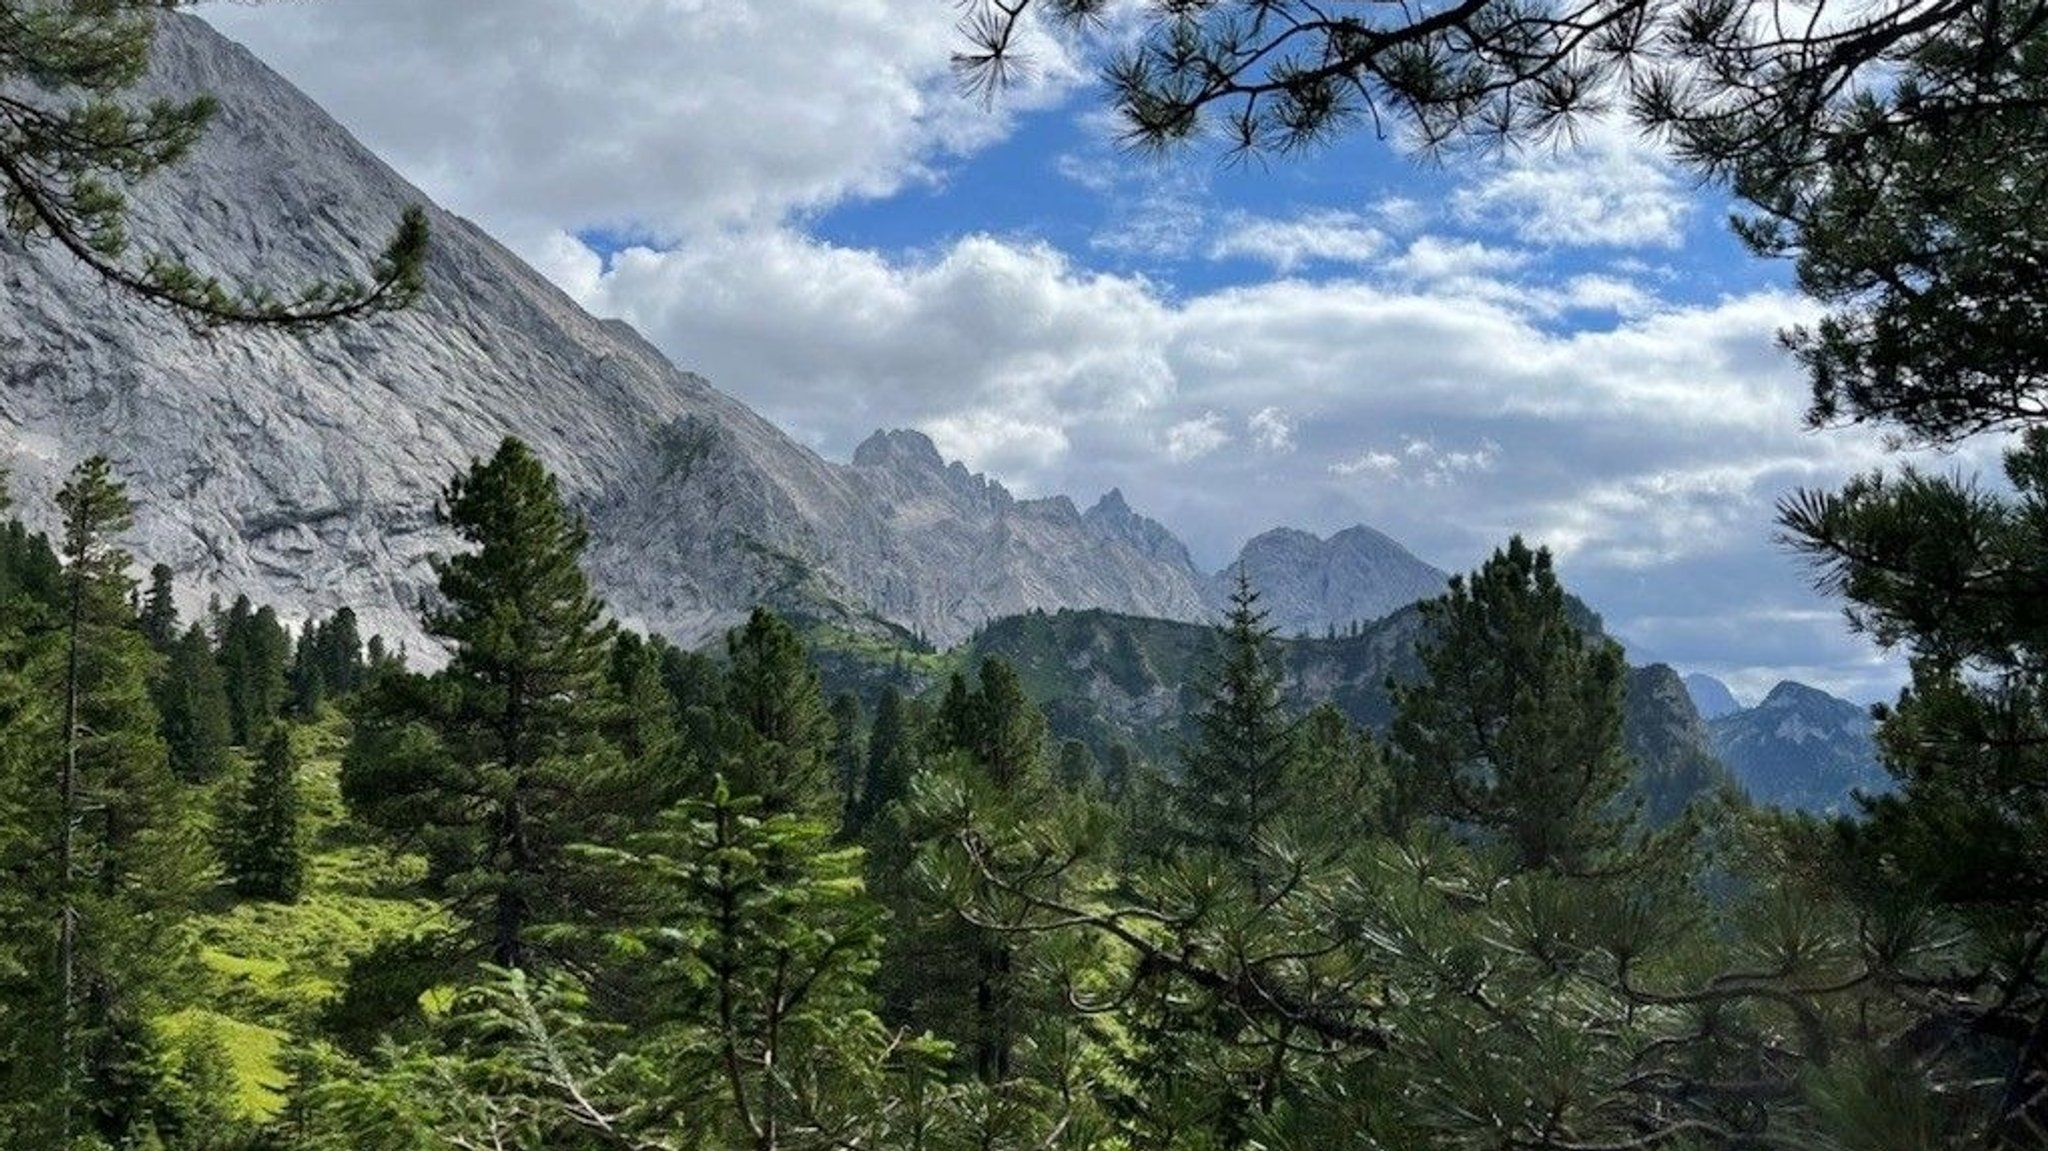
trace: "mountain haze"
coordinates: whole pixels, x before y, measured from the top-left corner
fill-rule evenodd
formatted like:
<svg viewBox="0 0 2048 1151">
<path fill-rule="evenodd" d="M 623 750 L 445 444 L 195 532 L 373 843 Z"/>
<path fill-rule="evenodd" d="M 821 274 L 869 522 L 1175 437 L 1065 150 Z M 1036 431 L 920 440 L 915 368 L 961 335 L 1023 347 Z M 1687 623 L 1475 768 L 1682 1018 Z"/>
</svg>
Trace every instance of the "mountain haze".
<svg viewBox="0 0 2048 1151">
<path fill-rule="evenodd" d="M 49 497 L 76 460 L 107 452 L 140 506 L 132 550 L 179 573 L 188 608 L 210 595 L 244 594 L 300 615 L 353 606 L 370 629 L 417 642 L 416 605 L 433 584 L 428 558 L 457 544 L 435 521 L 434 506 L 447 477 L 509 434 L 527 439 L 592 525 L 588 567 L 616 613 L 629 624 L 693 643 L 715 634 L 757 603 L 873 629 L 892 625 L 950 644 L 991 620 L 1035 608 L 1096 607 L 1181 620 L 1210 619 L 1218 582 L 1196 569 L 1180 542 L 1113 491 L 1084 513 L 1068 498 L 1024 499 L 942 457 L 917 432 L 877 432 L 845 465 L 828 462 L 698 376 L 678 368 L 623 322 L 597 320 L 476 226 L 433 207 L 427 298 L 413 310 L 301 336 L 233 329 L 194 336 L 175 317 L 123 298 L 54 248 L 10 246 L 0 261 L 0 454 L 27 515 L 50 524 Z M 142 246 L 163 242 L 196 266 L 288 286 L 362 261 L 419 193 L 268 67 L 197 19 L 166 12 L 143 96 L 215 94 L 221 112 L 192 156 L 134 192 L 134 232 Z M 1319 628 L 1428 589 L 1392 542 L 1353 528 L 1292 585 L 1265 545 L 1247 548 L 1247 566 L 1287 609 L 1282 626 Z M 1355 554 L 1383 565 L 1344 571 L 1342 556 Z"/>
</svg>

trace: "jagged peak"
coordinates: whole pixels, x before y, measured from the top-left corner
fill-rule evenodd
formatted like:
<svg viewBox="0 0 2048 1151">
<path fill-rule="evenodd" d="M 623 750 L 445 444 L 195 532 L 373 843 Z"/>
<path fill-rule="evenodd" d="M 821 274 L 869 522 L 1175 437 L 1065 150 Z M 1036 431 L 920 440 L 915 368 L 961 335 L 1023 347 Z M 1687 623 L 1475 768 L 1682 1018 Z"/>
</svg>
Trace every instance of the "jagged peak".
<svg viewBox="0 0 2048 1151">
<path fill-rule="evenodd" d="M 853 465 L 858 467 L 885 466 L 892 463 L 913 463 L 941 470 L 945 469 L 946 463 L 928 435 L 913 429 L 878 429 L 855 449 L 852 459 Z"/>
<path fill-rule="evenodd" d="M 1099 498 L 1086 514 L 1091 518 L 1115 517 L 1119 519 L 1131 517 L 1135 514 L 1119 487 L 1112 487 Z"/>
</svg>

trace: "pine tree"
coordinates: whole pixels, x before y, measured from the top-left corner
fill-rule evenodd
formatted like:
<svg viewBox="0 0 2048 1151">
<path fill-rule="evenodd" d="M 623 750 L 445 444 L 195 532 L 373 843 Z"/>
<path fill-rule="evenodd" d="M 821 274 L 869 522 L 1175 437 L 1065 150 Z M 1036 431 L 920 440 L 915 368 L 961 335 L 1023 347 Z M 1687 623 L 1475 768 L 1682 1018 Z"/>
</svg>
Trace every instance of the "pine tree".
<svg viewBox="0 0 2048 1151">
<path fill-rule="evenodd" d="M 230 703 L 231 733 L 236 746 L 252 747 L 288 702 L 287 677 L 292 643 L 272 607 L 255 608 L 247 596 L 238 596 L 222 620 L 215 643 Z"/>
<path fill-rule="evenodd" d="M 138 1122 L 140 1086 L 125 1073 L 147 1041 L 147 1013 L 167 974 L 170 935 L 195 894 L 201 868 L 189 804 L 171 774 L 148 689 L 155 658 L 134 622 L 126 554 L 112 540 L 132 522 L 132 506 L 104 456 L 81 463 L 57 497 L 64 524 L 63 658 L 54 693 L 61 701 L 54 843 L 48 879 L 56 923 L 53 1126 L 59 1142 L 81 1132 L 87 1106 L 101 1135 L 118 1143 Z"/>
<path fill-rule="evenodd" d="M 916 735 L 903 696 L 893 684 L 884 688 L 879 700 L 867 747 L 861 782 L 857 790 L 857 801 L 848 822 L 849 834 L 859 837 L 875 826 L 889 808 L 908 797 L 911 779 L 916 769 Z"/>
<path fill-rule="evenodd" d="M 1006 661 L 991 657 L 981 663 L 978 688 L 968 690 L 962 677 L 955 676 L 934 723 L 933 740 L 967 777 L 964 785 L 985 797 L 992 806 L 1022 819 L 1039 817 L 1055 798 L 1047 757 L 1047 726 L 1043 713 L 1024 691 L 1020 678 Z M 1013 1078 L 1017 1049 L 1029 1029 L 1031 1012 L 1019 985 L 1022 976 L 1017 948 L 998 931 L 962 920 L 955 914 L 924 940 L 911 943 L 935 966 L 960 965 L 967 1003 L 953 1005 L 946 1022 L 964 1036 L 974 1073 L 983 1084 L 1001 1084 Z M 927 996 L 942 1001 L 947 988 L 936 978 Z"/>
<path fill-rule="evenodd" d="M 153 566 L 150 572 L 150 582 L 139 618 L 143 634 L 157 651 L 167 653 L 179 637 L 178 614 L 174 596 L 173 573 L 167 565 L 159 563 Z"/>
<path fill-rule="evenodd" d="M 604 739 L 614 700 L 607 672 L 614 630 L 578 565 L 588 530 L 563 504 L 557 482 L 522 442 L 508 438 L 488 462 L 477 462 L 450 482 L 442 503 L 441 520 L 474 549 L 434 561 L 442 602 L 425 613 L 426 630 L 452 649 L 448 667 L 430 677 L 386 673 L 359 724 L 343 775 L 344 798 L 367 820 L 402 835 L 430 831 L 437 879 L 469 921 L 494 964 L 513 969 L 532 963 L 535 926 L 574 918 L 562 849 L 584 837 L 606 777 L 617 772 L 616 755 Z"/>
<path fill-rule="evenodd" d="M 1176 791 L 1177 835 L 1183 843 L 1235 861 L 1249 859 L 1253 846 L 1287 804 L 1294 745 L 1292 725 L 1282 702 L 1280 677 L 1272 656 L 1273 633 L 1247 575 L 1240 569 L 1228 613 L 1220 630 L 1220 646 L 1205 703 L 1196 717 L 1196 738 L 1183 754 L 1183 774 Z"/>
<path fill-rule="evenodd" d="M 1319 842 L 1339 849 L 1387 829 L 1390 782 L 1384 757 L 1372 735 L 1356 729 L 1336 706 L 1326 701 L 1312 709 L 1296 730 L 1297 745 L 1293 783 L 1289 790 L 1287 816 Z"/>
<path fill-rule="evenodd" d="M 188 782 L 205 782 L 219 777 L 228 766 L 232 732 L 229 702 L 224 678 L 204 629 L 195 622 L 169 649 L 165 670 L 157 679 L 153 693 L 161 719 L 161 729 L 174 774 Z"/>
<path fill-rule="evenodd" d="M 746 624 L 728 636 L 729 669 L 726 680 L 723 769 L 736 794 L 759 796 L 766 814 L 793 813 L 829 817 L 840 810 L 831 761 L 833 727 L 816 668 L 795 631 L 775 614 L 757 607 Z"/>
<path fill-rule="evenodd" d="M 287 727 L 276 723 L 263 742 L 259 756 L 227 812 L 228 818 L 221 834 L 223 863 L 237 893 L 249 898 L 287 903 L 296 902 L 303 888 L 306 863 L 301 827 L 301 799 L 297 759 Z"/>
<path fill-rule="evenodd" d="M 1523 868 L 1575 872 L 1590 868 L 1622 845 L 1631 820 L 1619 803 L 1633 772 L 1622 741 L 1625 664 L 1617 644 L 1581 633 L 1571 620 L 1547 550 L 1532 550 L 1517 537 L 1470 577 L 1454 577 L 1447 595 L 1422 605 L 1431 635 L 1419 654 L 1425 673 L 1419 685 L 1396 685 L 1392 742 L 1412 807 L 1499 836 Z"/>
<path fill-rule="evenodd" d="M 841 798 L 839 820 L 842 830 L 850 830 L 855 810 L 859 805 L 866 758 L 866 743 L 860 699 L 851 692 L 842 692 L 832 700 L 833 739 L 830 757 L 836 789 Z"/>
</svg>

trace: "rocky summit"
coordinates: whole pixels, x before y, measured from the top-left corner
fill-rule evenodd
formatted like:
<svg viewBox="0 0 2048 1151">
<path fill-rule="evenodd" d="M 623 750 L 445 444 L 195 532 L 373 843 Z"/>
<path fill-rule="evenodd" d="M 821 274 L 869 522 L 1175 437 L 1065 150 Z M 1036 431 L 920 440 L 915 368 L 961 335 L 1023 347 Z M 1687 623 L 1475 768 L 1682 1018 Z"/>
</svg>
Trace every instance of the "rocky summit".
<svg viewBox="0 0 2048 1151">
<path fill-rule="evenodd" d="M 1237 560 L 1210 581 L 1211 604 L 1224 604 L 1241 571 L 1261 593 L 1270 625 L 1286 634 L 1311 634 L 1381 618 L 1413 602 L 1443 594 L 1448 581 L 1447 574 L 1417 558 L 1388 536 L 1362 525 L 1343 530 L 1326 539 L 1292 528 L 1275 528 L 1248 541 Z"/>
<path fill-rule="evenodd" d="M 1180 541 L 1111 492 L 1084 514 L 1068 498 L 1025 499 L 941 456 L 918 432 L 877 432 L 846 465 L 829 462 L 662 354 L 623 323 L 596 319 L 474 225 L 428 204 L 434 234 L 425 301 L 406 312 L 301 335 L 236 329 L 194 334 L 177 318 L 114 293 L 52 246 L 0 245 L 0 453 L 24 512 L 48 526 L 51 495 L 73 463 L 95 451 L 109 454 L 140 506 L 131 549 L 178 572 L 187 605 L 240 593 L 300 615 L 351 605 L 371 629 L 418 644 L 417 605 L 434 583 L 428 558 L 459 546 L 435 521 L 435 504 L 449 475 L 511 434 L 530 442 L 592 526 L 589 569 L 622 621 L 690 643 L 715 634 L 757 603 L 955 642 L 994 618 L 1038 608 L 1095 607 L 1182 620 L 1210 619 L 1219 585 L 1195 567 Z M 405 206 L 427 200 L 286 81 L 196 18 L 165 13 L 146 95 L 216 95 L 221 112 L 191 158 L 133 192 L 138 249 L 162 248 L 202 269 L 286 286 L 356 267 L 378 250 Z M 1248 548 L 1246 568 L 1271 593 L 1279 626 L 1301 629 L 1380 614 L 1442 585 L 1399 562 L 1340 571 L 1356 529 L 1316 549 Z M 1358 555 L 1407 554 L 1372 532 Z"/>
</svg>

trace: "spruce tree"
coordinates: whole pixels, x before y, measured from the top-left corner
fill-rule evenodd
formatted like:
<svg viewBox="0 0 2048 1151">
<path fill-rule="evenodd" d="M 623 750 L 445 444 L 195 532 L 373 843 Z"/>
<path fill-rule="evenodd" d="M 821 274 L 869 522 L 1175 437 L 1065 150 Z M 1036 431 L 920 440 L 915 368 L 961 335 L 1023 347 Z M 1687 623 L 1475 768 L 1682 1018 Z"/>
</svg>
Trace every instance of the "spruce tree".
<svg viewBox="0 0 2048 1151">
<path fill-rule="evenodd" d="M 1205 702 L 1195 718 L 1195 738 L 1183 754 L 1183 772 L 1175 793 L 1177 835 L 1182 843 L 1233 860 L 1248 860 L 1253 846 L 1287 804 L 1294 745 L 1291 721 L 1282 702 L 1280 677 L 1272 653 L 1273 634 L 1247 575 L 1241 569 L 1219 637 L 1220 644 Z"/>
<path fill-rule="evenodd" d="M 833 698 L 830 711 L 833 725 L 833 738 L 830 757 L 835 787 L 842 801 L 838 816 L 841 829 L 850 829 L 863 781 L 865 761 L 865 735 L 859 698 L 850 692 L 843 692 Z"/>
<path fill-rule="evenodd" d="M 883 689 L 869 736 L 861 781 L 848 826 L 850 835 L 861 836 L 876 825 L 886 811 L 909 796 L 911 778 L 916 769 L 916 734 L 902 694 L 893 684 Z"/>
<path fill-rule="evenodd" d="M 221 620 L 216 646 L 230 703 L 232 737 L 237 746 L 252 747 L 288 702 L 287 675 L 290 665 L 291 641 L 272 607 L 255 608 L 247 596 L 239 596 Z"/>
<path fill-rule="evenodd" d="M 1396 685 L 1392 743 L 1412 807 L 1497 836 L 1523 868 L 1575 872 L 1591 868 L 1622 845 L 1631 820 L 1620 803 L 1633 771 L 1622 740 L 1625 664 L 1618 644 L 1581 633 L 1571 620 L 1547 550 L 1531 550 L 1518 536 L 1469 577 L 1454 577 L 1445 596 L 1422 605 L 1430 636 L 1419 653 L 1425 676 L 1417 685 Z"/>
<path fill-rule="evenodd" d="M 795 630 L 773 613 L 757 607 L 746 624 L 727 637 L 730 667 L 726 678 L 723 769 L 736 794 L 758 796 L 767 814 L 792 813 L 830 817 L 840 811 L 831 760 L 833 725 L 816 669 Z"/>
<path fill-rule="evenodd" d="M 306 864 L 301 825 L 302 804 L 298 763 L 287 726 L 276 723 L 263 742 L 259 756 L 227 812 L 227 823 L 220 835 L 223 861 L 236 892 L 244 897 L 287 903 L 296 902 L 303 888 Z"/>
<path fill-rule="evenodd" d="M 203 626 L 195 622 L 169 649 L 164 672 L 157 679 L 153 693 L 161 719 L 161 729 L 174 774 L 187 782 L 203 782 L 218 778 L 227 767 L 232 736 L 230 708 L 224 679 Z"/>
<path fill-rule="evenodd" d="M 139 617 L 140 625 L 145 636 L 157 651 L 167 653 L 180 635 L 178 615 L 174 594 L 173 571 L 166 565 L 159 563 L 151 568 L 149 585 Z"/>
<path fill-rule="evenodd" d="M 492 963 L 515 969 L 532 963 L 535 926 L 575 918 L 563 848 L 584 838 L 617 758 L 603 737 L 614 705 L 608 669 L 614 629 L 577 563 L 588 538 L 585 524 L 564 506 L 557 482 L 524 444 L 508 437 L 490 460 L 477 462 L 450 482 L 441 505 L 441 520 L 473 549 L 434 561 L 441 601 L 425 613 L 426 630 L 452 650 L 448 666 L 431 677 L 386 673 L 363 714 L 344 770 L 343 795 L 362 818 L 400 834 L 428 834 L 437 880 L 471 925 Z"/>
<path fill-rule="evenodd" d="M 56 934 L 53 1057 L 57 1082 L 50 1096 L 57 1144 L 83 1131 L 87 1108 L 100 1135 L 116 1143 L 132 1134 L 139 1117 L 141 1087 L 127 1074 L 147 1039 L 148 1014 L 169 974 L 172 933 L 196 892 L 202 868 L 190 805 L 171 773 L 148 687 L 156 658 L 134 623 L 127 555 L 113 539 L 132 522 L 132 506 L 105 457 L 93 457 L 76 468 L 56 499 L 63 517 L 64 603 L 61 628 L 63 655 L 52 694 L 60 701 L 53 840 L 47 879 Z"/>
</svg>

